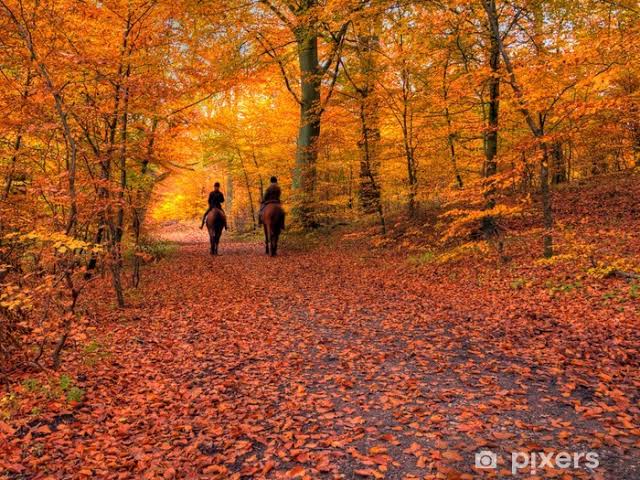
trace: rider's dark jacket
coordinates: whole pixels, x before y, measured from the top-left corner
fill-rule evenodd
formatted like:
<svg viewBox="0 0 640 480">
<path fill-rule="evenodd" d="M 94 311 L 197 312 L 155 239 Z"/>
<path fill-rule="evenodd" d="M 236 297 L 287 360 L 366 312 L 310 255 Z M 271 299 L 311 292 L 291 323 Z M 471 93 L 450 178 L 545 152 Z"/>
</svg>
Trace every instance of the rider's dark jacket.
<svg viewBox="0 0 640 480">
<path fill-rule="evenodd" d="M 210 192 L 208 200 L 209 208 L 209 209 L 216 208 L 222 209 L 222 203 L 224 203 L 224 196 L 222 192 L 221 191 L 217 191 L 213 190 L 215 191 Z"/>
<path fill-rule="evenodd" d="M 264 193 L 262 204 L 273 203 L 280 203 L 281 189 L 277 183 L 271 183 Z"/>
</svg>

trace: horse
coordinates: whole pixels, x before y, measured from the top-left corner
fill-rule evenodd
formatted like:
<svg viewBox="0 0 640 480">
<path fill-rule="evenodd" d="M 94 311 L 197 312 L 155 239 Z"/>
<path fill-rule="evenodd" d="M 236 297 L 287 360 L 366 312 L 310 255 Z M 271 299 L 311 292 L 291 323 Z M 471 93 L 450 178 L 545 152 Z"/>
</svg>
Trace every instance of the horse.
<svg viewBox="0 0 640 480">
<path fill-rule="evenodd" d="M 281 232 L 285 227 L 285 211 L 279 203 L 268 203 L 264 208 L 262 212 L 262 222 L 264 227 L 265 239 L 266 254 L 273 257 L 277 255 L 278 240 Z"/>
<path fill-rule="evenodd" d="M 207 215 L 206 220 L 206 224 L 210 239 L 210 251 L 211 255 L 218 255 L 218 247 L 222 232 L 223 229 L 226 223 L 226 217 L 223 211 L 217 208 L 213 208 Z"/>
</svg>

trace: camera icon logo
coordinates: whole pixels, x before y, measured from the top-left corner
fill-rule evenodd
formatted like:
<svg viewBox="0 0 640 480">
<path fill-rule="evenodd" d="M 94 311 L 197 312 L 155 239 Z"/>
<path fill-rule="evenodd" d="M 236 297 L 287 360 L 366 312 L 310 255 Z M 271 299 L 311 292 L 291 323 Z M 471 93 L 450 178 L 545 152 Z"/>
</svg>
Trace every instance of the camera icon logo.
<svg viewBox="0 0 640 480">
<path fill-rule="evenodd" d="M 483 450 L 475 454 L 475 465 L 477 468 L 488 469 L 497 469 L 497 456 L 494 452 L 487 450 Z"/>
</svg>

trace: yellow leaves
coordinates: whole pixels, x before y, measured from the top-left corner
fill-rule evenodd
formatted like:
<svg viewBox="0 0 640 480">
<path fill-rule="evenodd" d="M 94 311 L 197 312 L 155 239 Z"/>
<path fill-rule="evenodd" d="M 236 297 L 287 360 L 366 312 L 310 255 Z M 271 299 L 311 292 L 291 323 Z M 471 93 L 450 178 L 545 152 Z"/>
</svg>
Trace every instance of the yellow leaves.
<svg viewBox="0 0 640 480">
<path fill-rule="evenodd" d="M 38 246 L 48 246 L 58 253 L 63 254 L 70 252 L 77 254 L 97 253 L 103 250 L 102 246 L 81 240 L 61 232 L 55 232 L 40 230 L 36 230 L 25 233 L 19 232 L 13 232 L 5 235 L 3 239 L 14 244 L 20 244 L 27 245 L 32 244 Z"/>
<path fill-rule="evenodd" d="M 450 210 L 441 215 L 441 218 L 453 220 L 449 222 L 442 240 L 444 241 L 456 237 L 462 237 L 467 235 L 474 230 L 478 230 L 483 218 L 488 217 L 492 217 L 497 221 L 518 214 L 522 212 L 522 206 L 510 206 L 499 204 L 491 209 L 485 209 L 472 210 L 466 209 L 456 209 Z"/>
<path fill-rule="evenodd" d="M 541 258 L 534 261 L 534 264 L 540 266 L 551 266 L 559 264 L 559 263 L 575 261 L 577 257 L 572 253 L 567 253 L 565 254 L 557 254 L 550 258 Z"/>
<path fill-rule="evenodd" d="M 486 242 L 468 242 L 453 248 L 441 254 L 437 258 L 437 262 L 442 264 L 469 256 L 482 256 L 490 254 L 490 249 Z"/>
<path fill-rule="evenodd" d="M 602 261 L 597 262 L 596 266 L 591 267 L 587 270 L 587 274 L 593 277 L 602 279 L 611 277 L 616 275 L 620 272 L 625 272 L 628 274 L 636 274 L 640 275 L 640 269 L 633 260 L 625 258 L 613 258 L 606 262 Z"/>
<path fill-rule="evenodd" d="M 32 309 L 33 303 L 31 292 L 27 289 L 22 288 L 14 284 L 4 284 L 0 286 L 0 307 L 10 312 L 23 312 Z"/>
</svg>

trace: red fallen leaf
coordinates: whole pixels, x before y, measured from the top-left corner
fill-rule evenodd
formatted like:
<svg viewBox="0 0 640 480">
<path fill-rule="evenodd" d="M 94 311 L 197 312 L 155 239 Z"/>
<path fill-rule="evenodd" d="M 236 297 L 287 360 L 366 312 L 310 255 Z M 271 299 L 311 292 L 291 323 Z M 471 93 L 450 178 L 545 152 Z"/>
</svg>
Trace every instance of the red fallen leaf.
<svg viewBox="0 0 640 480">
<path fill-rule="evenodd" d="M 14 430 L 11 426 L 4 422 L 0 421 L 0 432 L 1 432 L 9 436 L 14 434 L 15 432 L 15 428 Z"/>
<path fill-rule="evenodd" d="M 357 475 L 365 477 L 373 477 L 377 479 L 381 479 L 384 478 L 384 474 L 374 469 L 359 469 L 361 470 L 356 470 L 353 472 Z"/>
<path fill-rule="evenodd" d="M 243 478 L 244 477 L 248 476 L 253 477 L 255 473 L 259 471 L 259 467 L 256 465 L 246 465 L 241 469 L 240 474 Z"/>
<path fill-rule="evenodd" d="M 47 425 L 43 425 L 33 430 L 34 432 L 48 434 L 46 433 L 51 433 L 51 430 L 49 426 Z"/>
<path fill-rule="evenodd" d="M 386 434 L 382 436 L 381 439 L 390 443 L 393 445 L 400 445 L 400 442 L 392 435 L 394 434 Z"/>
<path fill-rule="evenodd" d="M 404 453 L 414 454 L 414 456 L 418 452 L 422 451 L 423 447 L 419 444 L 415 442 L 413 442 L 409 447 L 403 450 Z"/>
<path fill-rule="evenodd" d="M 452 450 L 447 450 L 443 452 L 442 451 L 441 455 L 444 459 L 456 462 L 460 462 L 464 460 L 462 456 L 457 452 Z"/>
<path fill-rule="evenodd" d="M 439 449 L 442 450 L 443 450 L 447 449 L 449 445 L 447 442 L 441 440 L 437 440 L 434 442 L 434 446 Z"/>
<path fill-rule="evenodd" d="M 176 475 L 176 471 L 175 468 L 171 467 L 170 467 L 163 473 L 163 477 L 165 480 L 169 480 L 173 479 Z"/>
<path fill-rule="evenodd" d="M 391 460 L 391 457 L 387 455 L 382 454 L 378 454 L 370 457 L 371 460 L 378 465 L 381 466 L 388 464 Z"/>
<path fill-rule="evenodd" d="M 371 455 L 375 455 L 381 453 L 386 453 L 387 451 L 387 447 L 381 446 L 374 446 L 369 449 L 369 454 Z"/>
<path fill-rule="evenodd" d="M 309 456 L 307 452 L 303 452 L 303 453 L 298 454 L 295 458 L 296 461 L 300 463 L 305 463 L 309 461 Z"/>
<path fill-rule="evenodd" d="M 276 465 L 274 461 L 270 460 L 266 462 L 262 469 L 262 475 L 267 475 L 275 466 Z"/>
<path fill-rule="evenodd" d="M 206 474 L 223 474 L 227 472 L 229 470 L 223 465 L 211 465 L 203 469 L 203 473 Z"/>
<path fill-rule="evenodd" d="M 23 465 L 15 463 L 8 463 L 10 464 L 5 464 L 5 469 L 9 472 L 13 472 L 20 473 L 22 472 L 26 469 Z"/>
<path fill-rule="evenodd" d="M 292 478 L 290 479 L 301 477 L 305 474 L 305 468 L 301 466 L 296 466 L 285 473 L 286 478 Z"/>
<path fill-rule="evenodd" d="M 318 460 L 315 466 L 315 468 L 319 471 L 324 473 L 327 472 L 331 471 L 330 459 L 328 455 L 322 455 Z"/>
<path fill-rule="evenodd" d="M 492 435 L 495 438 L 500 440 L 504 440 L 513 438 L 515 436 L 513 433 L 509 432 L 493 432 Z"/>
</svg>

